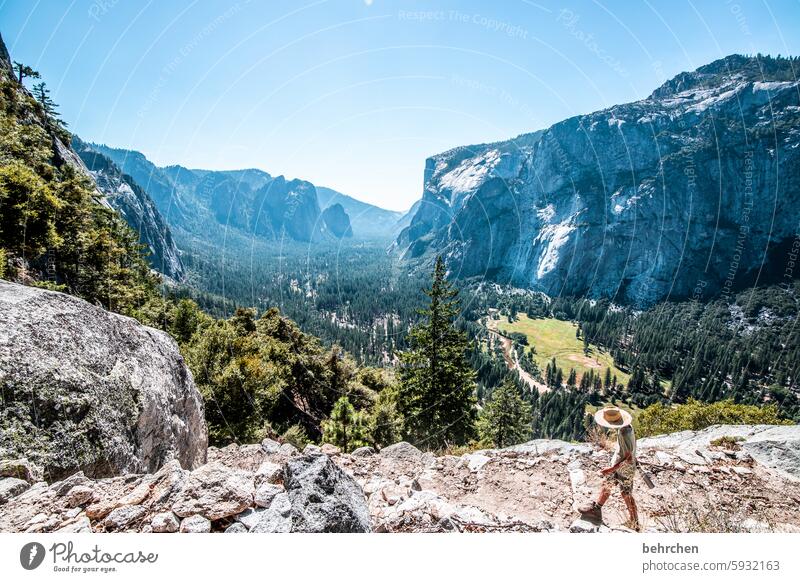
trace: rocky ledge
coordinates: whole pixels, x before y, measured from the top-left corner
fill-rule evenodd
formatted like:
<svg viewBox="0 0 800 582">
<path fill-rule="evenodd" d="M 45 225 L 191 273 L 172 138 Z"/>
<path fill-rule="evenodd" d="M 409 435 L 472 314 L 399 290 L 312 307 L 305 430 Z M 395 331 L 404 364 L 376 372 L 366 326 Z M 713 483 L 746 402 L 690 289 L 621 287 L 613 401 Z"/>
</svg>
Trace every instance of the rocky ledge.
<svg viewBox="0 0 800 582">
<path fill-rule="evenodd" d="M 599 444 L 574 444 L 553 440 L 539 440 L 506 449 L 478 451 L 460 456 L 426 454 L 407 443 L 397 443 L 378 452 L 366 447 L 345 455 L 332 445 L 309 446 L 301 453 L 291 445 L 268 440 L 260 444 L 208 449 L 208 463 L 190 472 L 173 460 L 154 474 L 135 474 L 92 481 L 80 472 L 56 483 L 37 482 L 36 470 L 21 461 L 0 463 L 0 531 L 137 532 L 421 532 L 562 531 L 585 532 L 625 531 L 626 510 L 616 494 L 605 508 L 603 525 L 576 519 L 575 508 L 593 495 L 600 483 L 599 469 L 609 464 L 610 450 Z M 800 531 L 800 426 L 781 427 L 724 425 L 640 440 L 638 462 L 655 486 L 651 489 L 637 476 L 636 491 L 644 531 Z"/>
</svg>

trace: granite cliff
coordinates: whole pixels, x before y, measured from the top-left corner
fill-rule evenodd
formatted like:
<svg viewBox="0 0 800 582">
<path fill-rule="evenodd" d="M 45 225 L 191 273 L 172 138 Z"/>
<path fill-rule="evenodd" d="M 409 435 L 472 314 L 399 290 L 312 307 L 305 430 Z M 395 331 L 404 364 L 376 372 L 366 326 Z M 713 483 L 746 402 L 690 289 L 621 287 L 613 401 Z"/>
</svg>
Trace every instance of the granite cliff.
<svg viewBox="0 0 800 582">
<path fill-rule="evenodd" d="M 795 210 L 800 200 L 800 85 L 791 71 L 797 60 L 733 55 L 672 79 L 643 100 L 564 120 L 547 129 L 503 142 L 457 148 L 429 158 L 426 163 L 422 204 L 394 245 L 411 263 L 428 262 L 435 254 L 443 254 L 454 276 L 482 278 L 556 295 L 563 294 L 610 298 L 618 302 L 645 306 L 666 298 L 710 297 L 756 283 L 773 283 L 784 275 L 788 251 L 796 234 Z"/>
</svg>

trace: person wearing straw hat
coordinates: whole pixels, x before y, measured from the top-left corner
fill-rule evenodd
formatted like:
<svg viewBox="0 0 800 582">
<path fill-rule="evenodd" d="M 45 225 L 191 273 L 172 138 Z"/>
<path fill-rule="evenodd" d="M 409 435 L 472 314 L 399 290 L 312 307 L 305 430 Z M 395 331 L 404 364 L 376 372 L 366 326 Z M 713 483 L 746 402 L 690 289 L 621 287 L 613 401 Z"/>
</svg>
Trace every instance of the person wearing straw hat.
<svg viewBox="0 0 800 582">
<path fill-rule="evenodd" d="M 636 440 L 633 428 L 631 424 L 632 420 L 630 413 L 617 407 L 607 407 L 595 412 L 594 419 L 597 424 L 605 428 L 617 430 L 617 442 L 610 466 L 601 470 L 604 480 L 596 500 L 581 506 L 578 510 L 584 517 L 598 521 L 602 521 L 602 507 L 608 499 L 614 486 L 618 486 L 629 513 L 629 524 L 632 529 L 639 530 L 638 511 L 633 495 L 633 484 L 636 471 Z"/>
</svg>

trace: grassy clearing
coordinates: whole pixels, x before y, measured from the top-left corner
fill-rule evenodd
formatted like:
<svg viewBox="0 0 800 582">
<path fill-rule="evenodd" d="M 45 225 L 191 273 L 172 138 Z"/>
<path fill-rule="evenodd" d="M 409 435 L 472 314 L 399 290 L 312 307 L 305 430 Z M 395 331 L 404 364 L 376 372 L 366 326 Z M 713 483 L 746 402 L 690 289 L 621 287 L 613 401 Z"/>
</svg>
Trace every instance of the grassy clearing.
<svg viewBox="0 0 800 582">
<path fill-rule="evenodd" d="M 606 368 L 610 368 L 612 374 L 616 374 L 618 381 L 627 385 L 630 376 L 615 366 L 611 355 L 600 347 L 590 344 L 588 354 L 584 354 L 582 340 L 576 337 L 577 325 L 573 322 L 554 319 L 532 319 L 520 313 L 516 322 L 510 324 L 506 318 L 497 321 L 497 329 L 505 333 L 518 332 L 527 335 L 529 346 L 535 346 L 536 352 L 533 357 L 541 369 L 545 368 L 548 361 L 555 357 L 557 366 L 561 367 L 566 378 L 571 367 L 575 369 L 579 380 L 581 376 L 591 370 L 603 377 Z"/>
</svg>

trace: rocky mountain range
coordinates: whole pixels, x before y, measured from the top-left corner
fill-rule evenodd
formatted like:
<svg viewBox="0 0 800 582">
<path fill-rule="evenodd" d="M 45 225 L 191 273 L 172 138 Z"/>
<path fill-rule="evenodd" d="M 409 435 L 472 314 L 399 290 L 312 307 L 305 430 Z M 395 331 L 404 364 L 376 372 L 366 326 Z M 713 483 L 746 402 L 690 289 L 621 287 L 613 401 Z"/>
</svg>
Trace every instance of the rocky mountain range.
<svg viewBox="0 0 800 582">
<path fill-rule="evenodd" d="M 72 147 L 88 170 L 105 199 L 125 220 L 132 229 L 138 233 L 140 242 L 148 248 L 150 262 L 154 269 L 175 280 L 181 280 L 184 276 L 184 269 L 179 252 L 173 239 L 171 231 L 150 197 L 135 181 L 132 177 L 121 172 L 111 159 L 92 149 L 77 137 L 73 136 Z"/>
<path fill-rule="evenodd" d="M 671 79 L 645 99 L 564 120 L 543 131 L 522 135 L 509 141 L 456 148 L 427 159 L 422 204 L 394 246 L 413 263 L 426 263 L 437 254 L 445 255 L 451 274 L 465 278 L 485 278 L 547 293 L 611 298 L 617 302 L 645 306 L 666 298 L 706 298 L 754 284 L 774 282 L 783 276 L 797 227 L 794 209 L 800 201 L 800 82 L 795 80 L 796 59 L 733 55 Z"/>
<path fill-rule="evenodd" d="M 89 144 L 93 150 L 108 157 L 147 191 L 166 220 L 175 231 L 190 240 L 197 239 L 207 241 L 233 233 L 245 236 L 255 236 L 265 240 L 286 240 L 306 243 L 334 241 L 351 234 L 355 239 L 385 239 L 397 231 L 392 229 L 401 215 L 362 202 L 328 188 L 317 187 L 305 180 L 288 180 L 283 176 L 274 177 L 258 169 L 219 171 L 186 168 L 182 166 L 158 167 L 139 152 L 114 148 L 98 144 Z M 329 213 L 322 213 L 336 205 Z"/>
<path fill-rule="evenodd" d="M 149 251 L 148 259 L 152 268 L 175 280 L 181 280 L 184 275 L 183 264 L 169 228 L 149 196 L 131 177 L 124 174 L 107 158 L 90 150 L 86 144 L 76 137 L 70 142 L 67 132 L 59 133 L 45 111 L 23 108 L 14 113 L 25 119 L 26 124 L 39 127 L 48 136 L 47 143 L 52 152 L 52 162 L 57 167 L 68 166 L 71 170 L 88 179 L 93 187 L 97 189 L 97 200 L 100 204 L 117 212 L 139 236 L 139 242 Z M 11 58 L 3 41 L 0 36 L 0 78 L 17 79 L 12 67 Z M 16 89 L 30 98 L 30 91 L 19 84 Z M 36 144 L 28 143 L 30 149 Z"/>
</svg>

